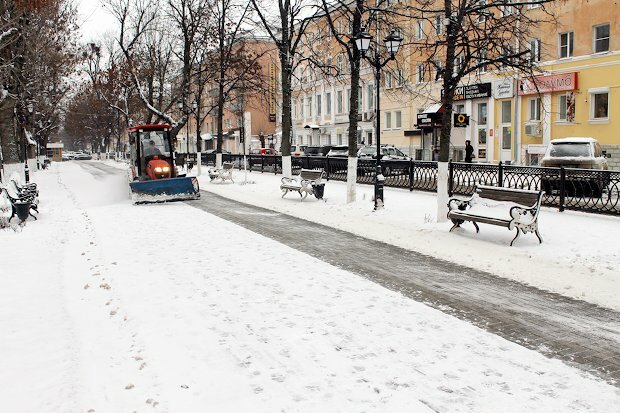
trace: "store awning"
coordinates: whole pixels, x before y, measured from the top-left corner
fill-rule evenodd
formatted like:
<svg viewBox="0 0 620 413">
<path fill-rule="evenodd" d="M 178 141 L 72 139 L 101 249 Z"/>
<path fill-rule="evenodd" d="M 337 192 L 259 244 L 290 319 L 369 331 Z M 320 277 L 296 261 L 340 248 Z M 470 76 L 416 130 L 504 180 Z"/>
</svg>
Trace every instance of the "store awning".
<svg viewBox="0 0 620 413">
<path fill-rule="evenodd" d="M 318 129 L 321 127 L 318 125 L 312 124 L 308 124 L 303 127 L 306 129 Z"/>
</svg>

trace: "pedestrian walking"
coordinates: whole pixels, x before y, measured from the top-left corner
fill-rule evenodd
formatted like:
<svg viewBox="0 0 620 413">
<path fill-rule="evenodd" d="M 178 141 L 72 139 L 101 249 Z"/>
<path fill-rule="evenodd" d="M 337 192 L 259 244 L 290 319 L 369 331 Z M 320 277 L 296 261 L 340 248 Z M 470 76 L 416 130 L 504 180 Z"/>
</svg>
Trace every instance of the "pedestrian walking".
<svg viewBox="0 0 620 413">
<path fill-rule="evenodd" d="M 474 149 L 472 145 L 471 146 L 470 140 L 466 140 L 465 143 L 466 143 L 465 148 L 465 162 L 470 163 L 472 163 L 472 158 L 475 156 L 473 155 Z"/>
</svg>

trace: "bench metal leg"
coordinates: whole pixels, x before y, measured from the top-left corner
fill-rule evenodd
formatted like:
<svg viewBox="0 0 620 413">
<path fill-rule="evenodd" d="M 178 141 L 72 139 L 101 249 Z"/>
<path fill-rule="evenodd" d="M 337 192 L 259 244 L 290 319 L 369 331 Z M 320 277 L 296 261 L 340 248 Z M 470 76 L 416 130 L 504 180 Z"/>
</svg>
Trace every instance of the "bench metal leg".
<svg viewBox="0 0 620 413">
<path fill-rule="evenodd" d="M 283 193 L 281 198 L 285 198 L 284 197 L 289 191 L 290 190 L 285 190 L 287 189 L 283 190 Z"/>
<path fill-rule="evenodd" d="M 460 227 L 461 223 L 465 222 L 461 220 L 452 219 L 453 224 L 454 224 L 450 230 L 448 231 L 451 232 L 455 229 L 459 227 Z"/>
<path fill-rule="evenodd" d="M 303 191 L 305 192 L 302 195 L 302 191 L 299 191 L 299 193 L 301 197 L 300 202 L 301 202 L 306 199 L 307 195 L 308 197 L 308 192 Z"/>
<path fill-rule="evenodd" d="M 540 243 L 544 242 L 542 240 L 541 234 L 540 236 L 538 229 L 535 230 L 535 235 L 536 235 L 539 241 L 539 243 Z"/>
<path fill-rule="evenodd" d="M 520 229 L 518 228 L 516 228 L 516 234 L 512 241 L 511 240 L 510 246 L 513 246 L 514 242 L 519 238 L 520 234 Z"/>
<path fill-rule="evenodd" d="M 475 226 L 477 234 L 478 232 L 479 234 L 479 228 L 476 222 L 475 221 L 471 221 L 474 226 Z"/>
</svg>

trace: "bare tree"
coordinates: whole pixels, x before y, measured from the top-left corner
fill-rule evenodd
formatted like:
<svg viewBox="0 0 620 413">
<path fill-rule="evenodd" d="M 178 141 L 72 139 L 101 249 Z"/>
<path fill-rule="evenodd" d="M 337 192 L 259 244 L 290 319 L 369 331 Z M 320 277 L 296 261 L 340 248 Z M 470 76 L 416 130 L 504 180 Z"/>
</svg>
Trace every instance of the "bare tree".
<svg viewBox="0 0 620 413">
<path fill-rule="evenodd" d="M 292 176 L 290 151 L 292 132 L 292 79 L 295 70 L 300 61 L 296 56 L 304 34 L 311 21 L 316 8 L 309 0 L 278 0 L 278 11 L 274 13 L 269 13 L 271 2 L 262 2 L 258 0 L 250 0 L 263 28 L 275 43 L 279 53 L 280 67 L 281 73 L 280 77 L 282 100 L 282 112 L 281 117 L 282 139 L 281 149 L 283 174 L 288 177 Z"/>
<path fill-rule="evenodd" d="M 440 137 L 438 192 L 438 220 L 445 220 L 447 199 L 447 163 L 449 159 L 453 106 L 455 91 L 460 84 L 476 77 L 480 72 L 489 71 L 503 74 L 512 72 L 532 74 L 536 67 L 535 50 L 530 50 L 529 39 L 534 30 L 543 22 L 554 19 L 552 12 L 548 7 L 552 0 L 517 1 L 509 0 L 427 0 L 419 3 L 419 17 L 431 22 L 431 27 L 438 29 L 417 43 L 422 53 L 421 60 L 425 61 L 427 66 L 434 68 L 438 78 L 442 79 L 442 93 L 440 101 L 443 109 Z"/>
</svg>

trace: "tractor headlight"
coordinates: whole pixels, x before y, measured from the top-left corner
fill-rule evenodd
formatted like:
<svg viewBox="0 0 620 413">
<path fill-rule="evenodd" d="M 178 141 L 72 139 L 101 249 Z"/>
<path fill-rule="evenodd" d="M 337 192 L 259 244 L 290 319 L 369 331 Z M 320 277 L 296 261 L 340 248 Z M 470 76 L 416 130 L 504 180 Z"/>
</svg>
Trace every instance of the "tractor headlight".
<svg viewBox="0 0 620 413">
<path fill-rule="evenodd" d="M 155 167 L 154 170 L 156 173 L 160 173 L 162 172 L 162 168 L 160 167 Z"/>
<path fill-rule="evenodd" d="M 169 172 L 170 170 L 171 169 L 167 166 L 166 166 L 162 168 L 161 168 L 163 172 Z"/>
</svg>

